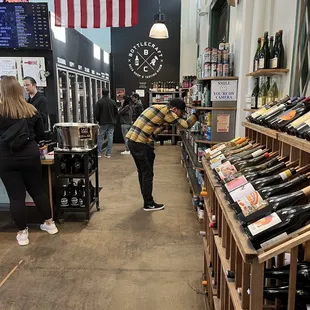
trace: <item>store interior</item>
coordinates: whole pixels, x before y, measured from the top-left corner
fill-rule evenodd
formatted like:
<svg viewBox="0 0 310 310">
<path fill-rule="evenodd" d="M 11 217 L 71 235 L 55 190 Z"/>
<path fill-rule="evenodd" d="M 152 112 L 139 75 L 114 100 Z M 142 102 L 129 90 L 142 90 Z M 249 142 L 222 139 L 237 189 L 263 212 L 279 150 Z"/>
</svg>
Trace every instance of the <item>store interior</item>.
<svg viewBox="0 0 310 310">
<path fill-rule="evenodd" d="M 6 76 L 15 76 L 27 96 L 23 79 L 28 76 L 36 79 L 38 92 L 46 97 L 48 104 L 48 126 L 45 130 L 45 140 L 39 143 L 42 169 L 42 180 L 59 233 L 51 236 L 39 230 L 42 219 L 29 193 L 25 198 L 30 244 L 19 247 L 15 240 L 17 229 L 10 212 L 10 200 L 0 174 L 0 310 L 78 309 L 100 310 L 147 309 L 265 310 L 269 309 L 310 310 L 310 182 L 310 48 L 309 22 L 310 2 L 305 0 L 141 0 L 111 1 L 115 7 L 100 12 L 108 18 L 98 23 L 95 3 L 109 7 L 109 0 L 91 1 L 85 26 L 71 25 L 83 19 L 83 13 L 72 16 L 78 5 L 67 12 L 63 7 L 80 1 L 38 0 L 34 1 L 0 1 L 0 74 L 0 80 Z M 98 135 L 101 129 L 95 117 L 96 106 L 106 89 L 120 111 L 124 96 L 138 96 L 144 111 L 164 105 L 171 109 L 170 102 L 176 98 L 185 102 L 184 120 L 196 115 L 197 122 L 190 128 L 182 128 L 180 122 L 160 123 L 161 132 L 151 137 L 155 145 L 154 198 L 166 206 L 159 212 L 146 212 L 140 190 L 136 164 L 131 154 L 123 155 L 125 148 L 121 114 L 116 117 L 111 156 L 98 156 Z M 108 144 L 107 135 L 102 142 L 105 151 Z M 121 11 L 130 3 L 131 11 Z M 108 10 L 112 15 L 110 28 Z"/>
</svg>

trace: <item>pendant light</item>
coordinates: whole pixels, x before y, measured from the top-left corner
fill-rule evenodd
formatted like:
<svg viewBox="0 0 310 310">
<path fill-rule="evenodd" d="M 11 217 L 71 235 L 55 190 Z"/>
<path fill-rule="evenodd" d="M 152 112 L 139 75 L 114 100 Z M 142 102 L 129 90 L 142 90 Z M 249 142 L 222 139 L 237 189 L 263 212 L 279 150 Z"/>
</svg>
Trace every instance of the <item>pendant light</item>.
<svg viewBox="0 0 310 310">
<path fill-rule="evenodd" d="M 168 30 L 165 24 L 165 15 L 161 13 L 161 4 L 160 0 L 158 0 L 159 8 L 159 13 L 155 15 L 154 22 L 149 34 L 149 37 L 155 39 L 168 39 L 169 37 Z"/>
</svg>

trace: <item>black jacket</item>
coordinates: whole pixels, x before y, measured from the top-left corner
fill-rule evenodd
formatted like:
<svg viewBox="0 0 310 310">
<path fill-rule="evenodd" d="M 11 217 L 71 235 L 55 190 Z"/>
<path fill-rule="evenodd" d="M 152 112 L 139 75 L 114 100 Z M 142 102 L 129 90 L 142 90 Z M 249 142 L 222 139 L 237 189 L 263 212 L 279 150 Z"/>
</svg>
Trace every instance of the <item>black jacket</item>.
<svg viewBox="0 0 310 310">
<path fill-rule="evenodd" d="M 99 125 L 110 124 L 116 124 L 116 117 L 118 113 L 117 105 L 116 105 L 115 101 L 111 99 L 108 97 L 103 97 L 96 103 L 95 110 L 95 118 L 99 123 Z"/>
<path fill-rule="evenodd" d="M 16 156 L 21 156 L 26 157 L 30 155 L 38 154 L 39 149 L 37 145 L 38 142 L 44 140 L 44 129 L 42 120 L 40 114 L 36 112 L 36 115 L 31 118 L 27 119 L 28 126 L 31 140 L 25 148 L 19 152 Z M 0 136 L 10 127 L 16 123 L 19 119 L 13 119 L 0 116 Z M 9 146 L 5 144 L 0 144 L 0 157 L 8 156 L 12 156 Z"/>
<path fill-rule="evenodd" d="M 129 104 L 125 106 L 120 108 L 119 110 L 120 118 L 120 123 L 123 124 L 131 125 L 132 123 L 132 115 L 133 111 L 132 108 L 132 104 Z"/>
<path fill-rule="evenodd" d="M 41 115 L 44 127 L 44 130 L 48 130 L 48 114 L 49 116 L 48 109 L 48 102 L 46 97 L 42 94 L 38 92 L 37 92 L 35 96 L 32 98 L 29 97 L 27 101 L 27 102 L 31 104 L 37 109 L 40 114 Z"/>
</svg>

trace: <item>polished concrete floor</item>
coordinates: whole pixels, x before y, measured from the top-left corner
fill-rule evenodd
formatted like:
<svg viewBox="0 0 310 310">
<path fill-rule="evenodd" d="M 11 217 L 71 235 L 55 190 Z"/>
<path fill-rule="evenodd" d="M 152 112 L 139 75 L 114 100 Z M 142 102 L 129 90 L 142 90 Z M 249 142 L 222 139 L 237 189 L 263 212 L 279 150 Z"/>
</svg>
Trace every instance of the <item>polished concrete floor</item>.
<svg viewBox="0 0 310 310">
<path fill-rule="evenodd" d="M 145 310 L 175 310 L 204 309 L 203 296 L 195 291 L 201 291 L 200 283 L 203 267 L 203 253 L 202 240 L 197 234 L 200 228 L 191 206 L 191 198 L 183 169 L 180 164 L 180 149 L 176 146 L 157 146 L 156 151 L 155 184 L 154 193 L 156 201 L 166 203 L 166 210 L 154 213 L 143 211 L 135 167 L 131 156 L 120 155 L 122 145 L 114 145 L 112 159 L 100 158 L 100 184 L 103 188 L 100 195 L 101 211 L 93 213 L 90 223 L 86 228 L 81 222 L 67 222 L 59 227 L 60 233 L 52 236 L 40 231 L 37 226 L 30 226 L 30 245 L 20 248 L 15 241 L 15 229 L 3 222 L 10 220 L 0 215 L 0 285 L 0 310 L 7 310 L 72 310 Z"/>
</svg>

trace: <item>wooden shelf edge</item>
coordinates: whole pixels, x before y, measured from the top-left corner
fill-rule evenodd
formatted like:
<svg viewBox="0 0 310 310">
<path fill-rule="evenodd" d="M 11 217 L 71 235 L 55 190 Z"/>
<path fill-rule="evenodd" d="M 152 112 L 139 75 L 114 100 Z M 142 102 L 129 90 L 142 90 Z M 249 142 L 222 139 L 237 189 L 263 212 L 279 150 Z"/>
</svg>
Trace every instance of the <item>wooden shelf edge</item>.
<svg viewBox="0 0 310 310">
<path fill-rule="evenodd" d="M 221 308 L 221 301 L 217 296 L 213 296 L 213 301 L 214 309 L 216 310 L 220 310 Z"/>
<path fill-rule="evenodd" d="M 216 188 L 214 187 L 220 187 L 219 183 L 218 183 L 213 174 L 213 172 L 210 167 L 206 159 L 204 158 L 203 157 L 202 162 L 204 170 L 207 175 L 213 190 Z"/>
<path fill-rule="evenodd" d="M 251 72 L 245 75 L 248 77 L 253 76 L 253 77 L 266 76 L 281 75 L 285 74 L 289 72 L 289 69 L 263 69 L 252 72 Z"/>
<path fill-rule="evenodd" d="M 284 143 L 292 145 L 297 148 L 308 153 L 310 153 L 310 142 L 304 139 L 299 138 L 294 136 L 289 135 L 286 133 L 278 133 L 278 140 Z"/>
<path fill-rule="evenodd" d="M 275 130 L 267 128 L 266 127 L 251 123 L 247 121 L 243 121 L 245 122 L 242 122 L 242 125 L 247 128 L 257 131 L 265 135 L 275 139 L 278 139 L 279 132 L 278 132 Z"/>
<path fill-rule="evenodd" d="M 212 216 L 213 214 L 211 213 L 210 206 L 208 202 L 208 198 L 207 197 L 203 197 L 204 201 L 205 209 L 206 212 L 204 213 L 207 214 L 210 224 L 212 221 Z M 211 230 L 213 234 L 214 235 L 218 235 L 218 230 L 215 228 L 211 229 Z"/>
<path fill-rule="evenodd" d="M 225 275 L 225 279 L 227 284 L 234 307 L 235 310 L 242 310 L 241 300 L 240 299 L 237 291 L 235 287 L 235 283 L 228 280 L 226 276 L 227 271 L 231 270 L 230 269 L 229 267 L 230 265 L 229 261 L 226 259 L 224 249 L 221 244 L 221 242 L 220 237 L 216 236 L 215 235 L 214 239 L 221 262 L 222 268 Z"/>
<path fill-rule="evenodd" d="M 188 168 L 185 164 L 184 166 L 187 172 L 188 176 L 189 183 L 191 190 L 192 188 L 193 195 L 198 196 L 200 196 L 201 190 L 202 190 L 200 185 L 197 183 L 195 175 L 193 171 L 190 171 L 193 169 L 189 167 Z"/>
<path fill-rule="evenodd" d="M 252 246 L 248 238 L 242 230 L 242 228 L 239 222 L 236 218 L 234 211 L 230 209 L 228 203 L 225 199 L 224 195 L 221 188 L 217 187 L 215 190 L 215 194 L 224 215 L 233 237 L 240 251 L 241 256 L 242 256 L 244 261 L 248 263 L 252 263 L 257 261 L 258 257 L 258 253 Z"/>
</svg>

